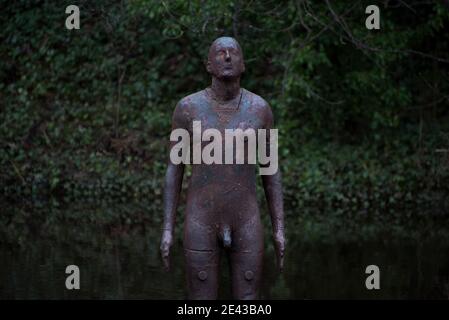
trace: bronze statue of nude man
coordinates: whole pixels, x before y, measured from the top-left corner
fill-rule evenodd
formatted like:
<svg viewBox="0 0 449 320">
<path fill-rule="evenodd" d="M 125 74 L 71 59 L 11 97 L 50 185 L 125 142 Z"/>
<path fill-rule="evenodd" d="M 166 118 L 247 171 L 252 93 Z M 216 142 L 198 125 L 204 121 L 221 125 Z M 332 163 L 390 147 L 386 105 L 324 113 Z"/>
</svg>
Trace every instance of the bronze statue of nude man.
<svg viewBox="0 0 449 320">
<path fill-rule="evenodd" d="M 229 255 L 231 267 L 232 294 L 235 299 L 258 299 L 262 273 L 263 243 L 263 230 L 256 195 L 256 164 L 208 164 L 192 164 L 192 174 L 188 185 L 183 244 L 186 264 L 188 299 L 217 299 L 220 257 L 223 251 Z M 273 115 L 270 107 L 264 99 L 240 86 L 240 77 L 245 69 L 242 50 L 238 42 L 232 37 L 220 37 L 213 42 L 209 50 L 207 65 L 207 71 L 212 77 L 212 82 L 210 87 L 181 99 L 175 108 L 172 119 L 172 129 L 182 128 L 192 133 L 192 121 L 201 121 L 202 129 L 213 128 L 222 132 L 226 129 L 240 128 L 269 129 L 273 127 Z M 183 176 L 185 163 L 175 164 L 170 160 L 165 177 L 164 202 L 164 221 L 160 249 L 165 268 L 169 270 L 169 252 L 174 240 L 175 217 Z M 285 243 L 284 232 L 284 217 L 281 178 L 278 168 L 275 174 L 261 176 L 271 218 L 278 268 L 282 272 Z M 171 141 L 171 148 L 176 144 Z"/>
</svg>

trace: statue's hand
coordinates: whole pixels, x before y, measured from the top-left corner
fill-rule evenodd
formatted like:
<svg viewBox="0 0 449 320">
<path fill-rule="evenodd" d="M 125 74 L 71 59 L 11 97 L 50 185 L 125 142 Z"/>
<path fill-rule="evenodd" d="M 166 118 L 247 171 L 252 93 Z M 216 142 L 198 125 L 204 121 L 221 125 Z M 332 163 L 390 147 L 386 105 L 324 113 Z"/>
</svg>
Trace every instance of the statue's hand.
<svg viewBox="0 0 449 320">
<path fill-rule="evenodd" d="M 173 231 L 171 230 L 164 230 L 162 235 L 160 249 L 161 254 L 164 265 L 165 270 L 169 272 L 170 266 L 170 249 L 173 243 Z"/>
<path fill-rule="evenodd" d="M 279 230 L 274 232 L 274 243 L 276 252 L 277 264 L 279 269 L 279 273 L 283 271 L 284 261 L 285 241 L 284 231 L 283 230 Z"/>
</svg>

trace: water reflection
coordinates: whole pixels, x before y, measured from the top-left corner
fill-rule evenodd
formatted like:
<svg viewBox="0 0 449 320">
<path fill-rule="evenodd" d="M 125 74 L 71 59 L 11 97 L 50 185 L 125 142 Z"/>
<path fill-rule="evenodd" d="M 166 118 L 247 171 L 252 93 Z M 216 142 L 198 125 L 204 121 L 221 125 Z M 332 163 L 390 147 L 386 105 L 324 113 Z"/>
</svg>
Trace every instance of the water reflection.
<svg viewBox="0 0 449 320">
<path fill-rule="evenodd" d="M 148 212 L 149 204 L 100 205 L 83 203 L 59 206 L 51 205 L 16 206 L 5 209 L 1 222 L 0 269 L 0 298 L 21 299 L 183 299 L 186 297 L 180 226 L 172 256 L 172 271 L 164 273 L 159 257 L 160 213 Z M 326 241 L 311 240 L 310 229 L 300 229 L 291 221 L 287 221 L 289 241 L 284 274 L 278 275 L 275 269 L 274 256 L 268 232 L 265 233 L 266 244 L 262 298 L 267 299 L 333 299 L 338 298 L 361 299 L 384 299 L 417 298 L 449 299 L 449 245 L 445 237 L 397 239 L 393 234 L 380 233 L 370 239 L 352 234 L 350 238 L 334 237 L 331 227 Z M 371 264 L 379 265 L 381 272 L 381 289 L 369 291 L 365 287 L 365 267 Z M 71 264 L 79 266 L 81 274 L 81 289 L 69 291 L 65 287 L 65 267 Z M 220 298 L 231 298 L 227 261 L 223 259 Z"/>
</svg>

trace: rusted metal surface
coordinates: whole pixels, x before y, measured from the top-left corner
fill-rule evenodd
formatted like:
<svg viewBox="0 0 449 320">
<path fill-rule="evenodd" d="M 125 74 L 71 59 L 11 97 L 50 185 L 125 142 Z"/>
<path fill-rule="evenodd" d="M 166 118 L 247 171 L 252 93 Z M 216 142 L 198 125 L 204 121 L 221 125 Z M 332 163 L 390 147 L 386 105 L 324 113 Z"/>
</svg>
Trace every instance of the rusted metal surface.
<svg viewBox="0 0 449 320">
<path fill-rule="evenodd" d="M 188 185 L 183 244 L 186 263 L 186 270 L 189 299 L 217 299 L 220 258 L 223 252 L 228 255 L 231 269 L 232 291 L 235 299 L 257 299 L 262 278 L 263 232 L 256 195 L 256 164 L 205 164 L 192 164 L 192 174 Z M 239 128 L 268 129 L 273 127 L 273 116 L 269 106 L 260 96 L 240 87 L 240 77 L 245 69 L 241 47 L 235 39 L 228 37 L 222 37 L 214 41 L 209 50 L 207 68 L 212 77 L 212 82 L 210 87 L 181 99 L 174 111 L 172 121 L 172 129 L 183 128 L 192 133 L 192 123 L 196 120 L 201 121 L 202 130 L 214 128 L 224 134 L 225 129 Z M 173 240 L 175 217 L 184 170 L 184 164 L 176 165 L 169 161 L 165 180 L 164 199 L 164 220 L 161 244 L 161 252 L 165 268 L 169 270 L 169 255 Z M 271 217 L 278 267 L 282 271 L 285 242 L 284 237 L 284 219 L 281 180 L 279 169 L 276 174 L 261 176 Z M 202 147 L 206 146 L 209 142 L 202 142 Z"/>
</svg>

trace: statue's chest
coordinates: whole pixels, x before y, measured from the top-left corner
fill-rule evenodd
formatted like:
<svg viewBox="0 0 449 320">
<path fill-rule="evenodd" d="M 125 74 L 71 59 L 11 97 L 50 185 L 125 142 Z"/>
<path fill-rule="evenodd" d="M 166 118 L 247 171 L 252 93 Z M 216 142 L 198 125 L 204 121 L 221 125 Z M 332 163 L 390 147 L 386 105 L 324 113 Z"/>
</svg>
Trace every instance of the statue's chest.
<svg viewBox="0 0 449 320">
<path fill-rule="evenodd" d="M 208 103 L 197 113 L 193 120 L 196 121 L 200 121 L 202 130 L 211 129 L 216 129 L 222 132 L 226 129 L 240 129 L 244 130 L 249 129 L 257 130 L 263 127 L 263 122 L 259 115 L 249 110 L 247 101 L 242 101 L 238 107 L 231 105 L 220 105 Z"/>
</svg>

